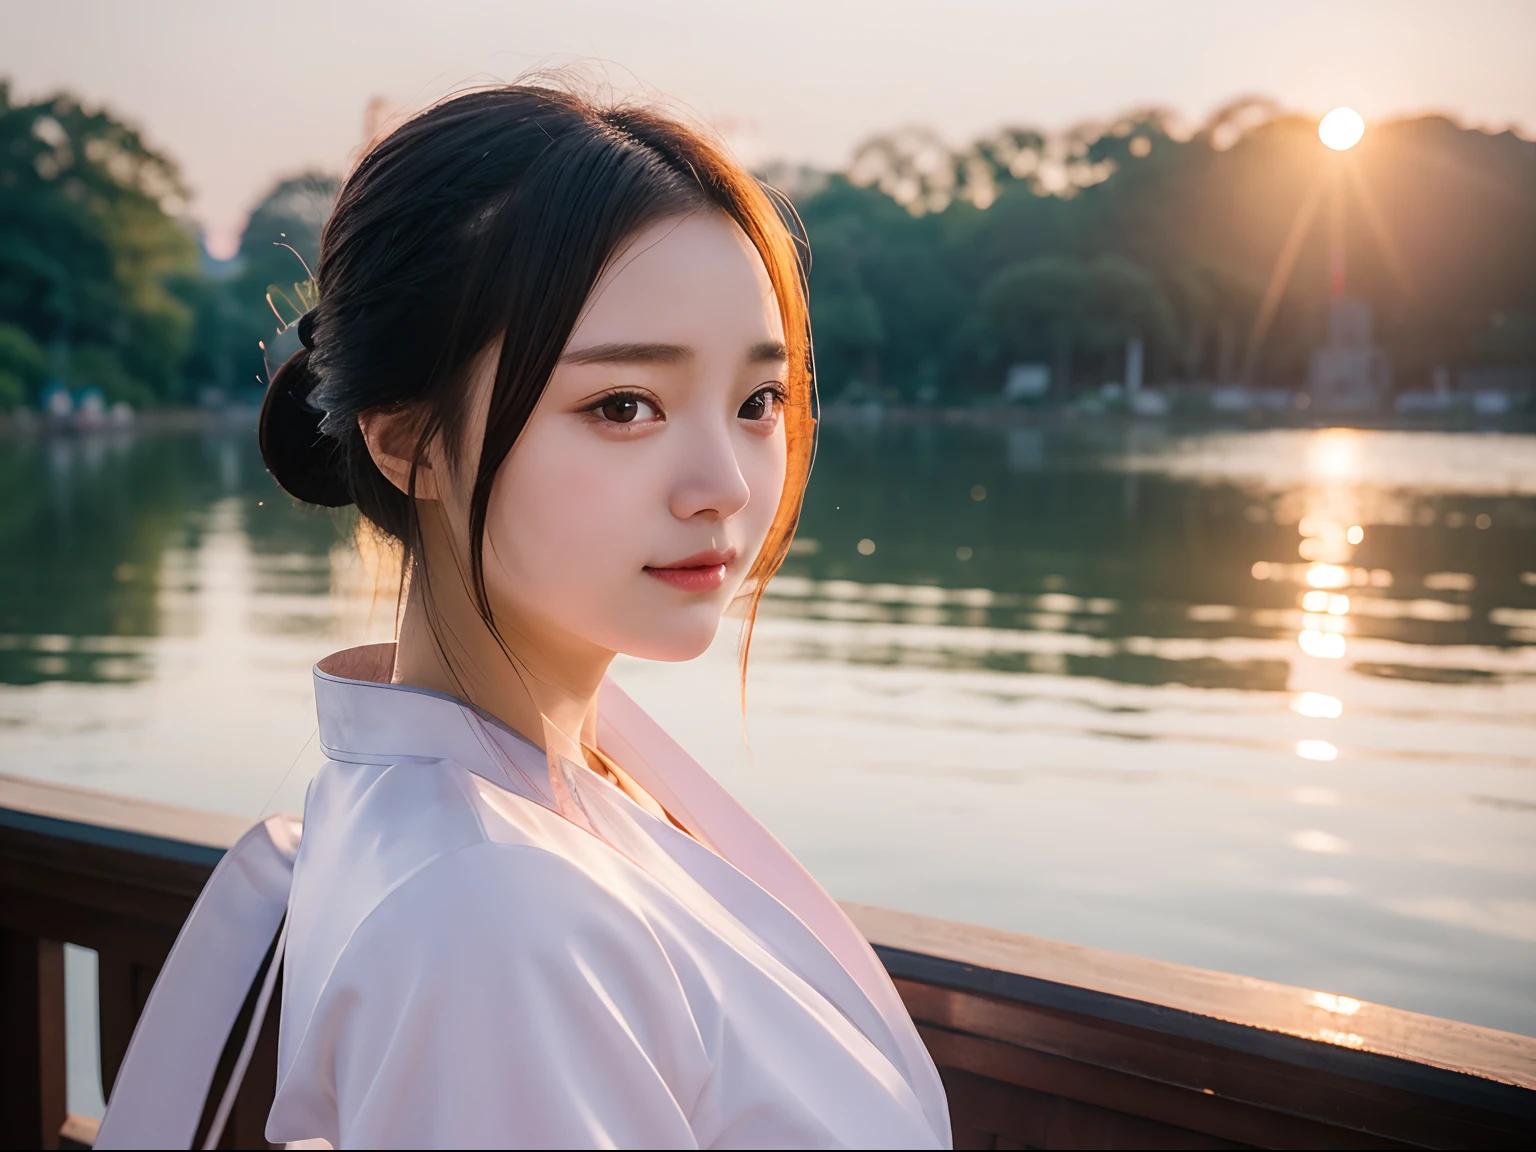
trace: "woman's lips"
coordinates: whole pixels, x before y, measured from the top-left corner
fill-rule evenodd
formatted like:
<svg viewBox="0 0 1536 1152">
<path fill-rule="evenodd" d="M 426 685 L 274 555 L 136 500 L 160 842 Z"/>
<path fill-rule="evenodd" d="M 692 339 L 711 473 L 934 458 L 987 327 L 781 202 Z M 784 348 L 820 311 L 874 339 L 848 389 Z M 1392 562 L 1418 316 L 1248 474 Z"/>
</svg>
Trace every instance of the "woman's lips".
<svg viewBox="0 0 1536 1152">
<path fill-rule="evenodd" d="M 723 585 L 728 567 L 736 555 L 735 549 L 722 552 L 714 551 L 699 553 L 672 564 L 664 566 L 646 566 L 644 570 L 649 575 L 682 591 L 690 593 L 705 593 L 715 591 Z"/>
</svg>

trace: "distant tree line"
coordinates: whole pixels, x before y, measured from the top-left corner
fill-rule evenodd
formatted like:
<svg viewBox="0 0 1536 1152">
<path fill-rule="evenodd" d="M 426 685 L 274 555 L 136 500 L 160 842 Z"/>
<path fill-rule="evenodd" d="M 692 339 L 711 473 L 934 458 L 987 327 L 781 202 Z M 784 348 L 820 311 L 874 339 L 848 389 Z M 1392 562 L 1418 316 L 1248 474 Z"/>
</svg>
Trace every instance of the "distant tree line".
<svg viewBox="0 0 1536 1152">
<path fill-rule="evenodd" d="M 140 404 L 177 397 L 193 326 L 193 302 L 200 291 L 197 246 L 192 236 L 176 222 L 186 194 L 174 164 L 148 147 L 138 133 L 103 112 L 86 110 L 67 96 L 32 104 L 13 104 L 8 84 L 0 82 L 0 406 L 10 407 L 34 396 L 49 377 L 91 379 L 113 396 Z"/>
<path fill-rule="evenodd" d="M 333 176 L 310 173 L 281 181 L 252 212 L 234 261 L 209 260 L 185 214 L 187 191 L 174 161 L 148 146 L 139 133 L 104 111 L 87 109 L 67 94 L 27 103 L 14 101 L 9 84 L 0 80 L 0 410 L 37 402 L 49 384 L 100 389 L 108 403 L 123 400 L 137 407 L 195 402 L 209 389 L 227 396 L 254 393 L 296 340 L 280 330 L 302 310 L 301 297 L 338 184 Z"/>
<path fill-rule="evenodd" d="M 861 147 L 848 171 L 813 182 L 802 172 L 797 202 L 812 245 L 812 309 L 822 389 L 833 398 L 854 382 L 893 397 L 958 399 L 997 391 L 1009 363 L 1049 364 L 1059 391 L 1121 380 L 1127 339 L 1144 340 L 1151 380 L 1299 385 L 1327 322 L 1329 226 L 1327 186 L 1339 182 L 1349 291 L 1374 304 L 1377 338 L 1392 358 L 1399 387 L 1424 387 L 1436 367 L 1536 367 L 1536 144 L 1510 132 L 1484 133 L 1432 116 L 1375 126 L 1350 153 L 1332 154 L 1318 140 L 1315 121 L 1248 99 L 1225 108 L 1190 135 L 1174 134 L 1168 114 L 1153 109 L 1055 136 L 1013 127 L 952 151 L 928 133 L 911 131 L 878 138 Z M 1311 199 L 1314 209 L 1267 330 L 1255 331 L 1260 308 L 1280 254 Z"/>
<path fill-rule="evenodd" d="M 1013 126 L 956 149 L 921 129 L 878 136 L 859 148 L 846 172 L 771 171 L 793 198 L 810 238 L 812 306 L 820 380 L 828 398 L 859 392 L 895 400 L 960 404 L 998 391 L 1010 364 L 1047 364 L 1057 396 L 1121 378 L 1127 340 L 1143 341 L 1149 381 L 1298 383 L 1323 330 L 1328 289 L 1328 210 L 1316 211 L 1321 185 L 1341 185 L 1349 290 L 1374 304 L 1378 342 L 1388 349 L 1401 387 L 1421 387 L 1437 366 L 1536 368 L 1536 144 L 1509 132 L 1486 134 L 1435 116 L 1375 126 L 1349 154 L 1324 150 L 1313 120 L 1243 99 L 1187 134 L 1155 108 L 1056 134 Z M 186 192 L 175 164 L 125 124 L 66 95 L 20 104 L 0 80 L 0 409 L 35 402 L 51 380 L 139 405 L 195 402 L 201 394 L 253 392 L 295 344 L 286 327 L 306 305 L 306 281 L 338 182 L 314 172 L 282 180 L 253 210 L 234 261 L 208 260 L 184 215 Z M 1289 236 L 1295 261 L 1266 326 L 1255 324 Z"/>
</svg>

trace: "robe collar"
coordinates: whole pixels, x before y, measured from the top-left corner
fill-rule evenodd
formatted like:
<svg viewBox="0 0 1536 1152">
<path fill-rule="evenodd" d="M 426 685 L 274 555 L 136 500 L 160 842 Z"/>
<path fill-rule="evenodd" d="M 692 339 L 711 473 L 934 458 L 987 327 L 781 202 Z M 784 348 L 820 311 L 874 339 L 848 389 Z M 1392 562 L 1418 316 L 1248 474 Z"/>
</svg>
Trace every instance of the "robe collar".
<svg viewBox="0 0 1536 1152">
<path fill-rule="evenodd" d="M 888 1058 L 910 1086 L 936 1134 L 948 1143 L 948 1109 L 937 1073 L 883 965 L 848 916 L 780 842 L 610 679 L 605 679 L 599 694 L 598 747 L 649 792 L 698 843 L 651 817 L 600 776 L 570 762 L 581 753 L 568 738 L 546 728 L 548 753 L 492 716 L 459 699 L 429 690 L 389 683 L 395 645 L 374 644 L 337 653 L 314 666 L 320 745 L 331 760 L 354 763 L 454 762 L 491 783 L 554 810 L 628 856 L 649 855 L 654 865 L 657 848 L 729 907 L 743 902 L 761 910 L 754 928 L 768 946 L 831 1001 Z M 646 834 L 643 846 L 632 839 L 636 824 Z"/>
</svg>

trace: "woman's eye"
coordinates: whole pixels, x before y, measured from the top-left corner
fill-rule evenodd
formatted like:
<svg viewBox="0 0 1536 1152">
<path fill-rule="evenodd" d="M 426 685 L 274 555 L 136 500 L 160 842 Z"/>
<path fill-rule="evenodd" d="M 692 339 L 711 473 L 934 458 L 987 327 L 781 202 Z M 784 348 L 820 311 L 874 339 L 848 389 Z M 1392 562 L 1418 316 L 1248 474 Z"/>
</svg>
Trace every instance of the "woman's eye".
<svg viewBox="0 0 1536 1152">
<path fill-rule="evenodd" d="M 751 421 L 760 421 L 772 418 L 781 399 L 779 392 L 773 388 L 763 388 L 747 399 L 738 411 L 739 418 Z"/>
<path fill-rule="evenodd" d="M 628 424 L 637 420 L 656 416 L 656 410 L 652 404 L 639 396 L 632 394 L 615 394 L 602 401 L 594 410 L 607 422 L 618 424 Z"/>
</svg>

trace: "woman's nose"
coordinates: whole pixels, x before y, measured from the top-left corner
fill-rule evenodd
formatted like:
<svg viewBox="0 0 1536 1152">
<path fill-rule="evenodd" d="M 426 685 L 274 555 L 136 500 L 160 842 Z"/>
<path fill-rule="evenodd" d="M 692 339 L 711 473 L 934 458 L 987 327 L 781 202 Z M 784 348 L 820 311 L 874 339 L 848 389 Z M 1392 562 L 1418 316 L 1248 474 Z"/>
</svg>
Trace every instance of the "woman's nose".
<svg viewBox="0 0 1536 1152">
<path fill-rule="evenodd" d="M 715 427 L 710 433 L 678 438 L 685 446 L 678 467 L 677 479 L 672 488 L 670 511 L 679 519 L 723 520 L 744 509 L 750 497 L 750 488 L 743 474 L 729 430 Z"/>
</svg>

